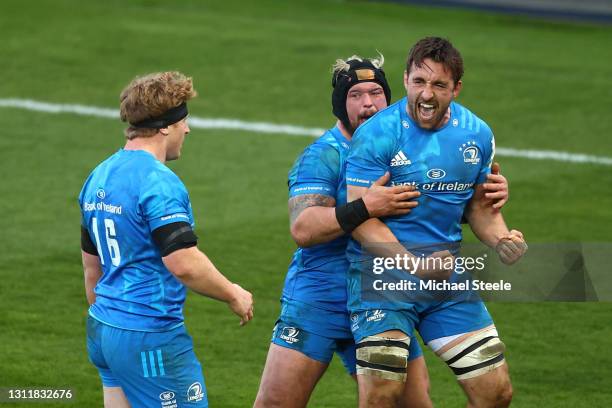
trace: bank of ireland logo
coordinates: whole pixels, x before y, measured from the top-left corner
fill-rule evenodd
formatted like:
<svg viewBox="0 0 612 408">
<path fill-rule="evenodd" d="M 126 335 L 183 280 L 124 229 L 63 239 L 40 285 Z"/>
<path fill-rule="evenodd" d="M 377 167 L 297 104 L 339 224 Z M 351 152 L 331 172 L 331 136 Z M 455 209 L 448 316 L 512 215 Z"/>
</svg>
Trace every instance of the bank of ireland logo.
<svg viewBox="0 0 612 408">
<path fill-rule="evenodd" d="M 104 199 L 106 195 L 105 191 L 101 188 L 99 188 L 96 192 L 96 196 L 100 199 Z"/>
<path fill-rule="evenodd" d="M 300 332 L 299 330 L 294 327 L 284 327 L 281 332 L 282 333 L 278 336 L 286 342 L 291 344 L 299 342 L 299 338 L 297 337 Z"/>
<path fill-rule="evenodd" d="M 445 177 L 446 173 L 443 169 L 436 168 L 434 169 L 430 169 L 426 174 L 429 179 L 436 180 Z"/>
<path fill-rule="evenodd" d="M 383 310 L 378 309 L 376 310 L 371 311 L 373 312 L 368 312 L 369 315 L 366 320 L 368 322 L 378 322 L 384 319 L 386 315 L 386 314 L 381 311 Z"/>
<path fill-rule="evenodd" d="M 479 151 L 475 144 L 476 144 L 473 140 L 463 144 L 458 150 L 462 152 L 464 160 L 464 163 L 471 164 L 475 164 L 473 165 L 479 164 L 481 159 L 479 155 Z"/>
<path fill-rule="evenodd" d="M 188 389 L 187 394 L 187 398 L 188 402 L 197 401 L 195 402 L 200 401 L 202 400 L 204 396 L 203 392 L 203 388 L 200 382 L 194 382 Z"/>
<path fill-rule="evenodd" d="M 458 119 L 454 118 L 456 119 L 453 119 L 452 123 L 453 127 L 457 127 L 459 123 Z"/>
</svg>

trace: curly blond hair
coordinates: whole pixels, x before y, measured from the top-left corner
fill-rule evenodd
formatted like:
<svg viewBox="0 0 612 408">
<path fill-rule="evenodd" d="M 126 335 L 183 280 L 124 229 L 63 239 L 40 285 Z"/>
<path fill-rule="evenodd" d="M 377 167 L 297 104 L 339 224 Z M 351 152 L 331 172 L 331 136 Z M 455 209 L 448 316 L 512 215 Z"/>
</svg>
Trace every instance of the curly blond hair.
<svg viewBox="0 0 612 408">
<path fill-rule="evenodd" d="M 149 118 L 156 117 L 198 95 L 193 86 L 192 78 L 176 71 L 168 72 L 152 73 L 141 77 L 137 77 L 124 88 L 120 95 L 120 116 L 122 121 L 130 123 L 136 123 Z M 126 138 L 132 140 L 137 137 L 151 137 L 157 133 L 159 129 L 143 129 L 130 126 L 125 131 Z"/>
<path fill-rule="evenodd" d="M 340 72 L 345 72 L 349 71 L 351 66 L 348 61 L 356 60 L 362 62 L 364 59 L 368 61 L 376 68 L 381 68 L 384 64 L 384 56 L 378 50 L 379 58 L 364 58 L 358 55 L 353 55 L 346 59 L 336 59 L 336 60 L 332 67 L 332 73 L 336 74 Z"/>
</svg>

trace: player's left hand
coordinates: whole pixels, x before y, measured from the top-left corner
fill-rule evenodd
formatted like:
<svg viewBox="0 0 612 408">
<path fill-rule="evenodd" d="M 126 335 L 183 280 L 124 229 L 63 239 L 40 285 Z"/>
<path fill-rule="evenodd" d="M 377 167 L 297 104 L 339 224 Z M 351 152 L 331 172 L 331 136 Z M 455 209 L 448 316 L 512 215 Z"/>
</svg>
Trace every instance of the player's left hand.
<svg viewBox="0 0 612 408">
<path fill-rule="evenodd" d="M 228 305 L 233 312 L 240 317 L 240 325 L 242 326 L 248 323 L 253 317 L 254 310 L 254 306 L 253 297 L 251 293 L 243 289 L 239 284 L 233 283 L 234 295 L 232 299 L 228 303 Z"/>
<path fill-rule="evenodd" d="M 495 249 L 501 261 L 507 265 L 511 265 L 517 262 L 527 251 L 528 247 L 522 233 L 517 230 L 511 230 L 508 234 L 502 237 L 498 242 Z"/>
<path fill-rule="evenodd" d="M 501 169 L 499 163 L 495 162 L 491 168 L 491 174 L 487 175 L 487 183 L 482 184 L 486 192 L 484 197 L 492 201 L 492 207 L 499 210 L 505 205 L 509 198 L 508 183 L 506 178 L 500 174 Z"/>
</svg>

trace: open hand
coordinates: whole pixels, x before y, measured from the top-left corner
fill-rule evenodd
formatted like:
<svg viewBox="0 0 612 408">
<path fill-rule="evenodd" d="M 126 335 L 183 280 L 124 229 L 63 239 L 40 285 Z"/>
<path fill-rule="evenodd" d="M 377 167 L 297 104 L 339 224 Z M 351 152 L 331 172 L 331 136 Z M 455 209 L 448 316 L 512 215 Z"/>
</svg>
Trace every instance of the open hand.
<svg viewBox="0 0 612 408">
<path fill-rule="evenodd" d="M 390 179 L 390 174 L 387 172 L 370 186 L 362 198 L 371 217 L 381 217 L 395 215 L 400 215 L 409 213 L 411 209 L 417 206 L 419 202 L 412 200 L 420 196 L 420 192 L 416 191 L 415 187 L 410 185 L 404 186 L 385 187 Z"/>
</svg>

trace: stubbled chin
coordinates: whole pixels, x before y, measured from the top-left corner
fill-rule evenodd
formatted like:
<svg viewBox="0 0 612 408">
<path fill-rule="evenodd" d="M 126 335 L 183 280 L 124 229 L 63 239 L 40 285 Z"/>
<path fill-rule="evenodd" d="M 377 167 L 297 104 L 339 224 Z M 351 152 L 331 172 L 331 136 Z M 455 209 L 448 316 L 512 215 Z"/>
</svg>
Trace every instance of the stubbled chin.
<svg viewBox="0 0 612 408">
<path fill-rule="evenodd" d="M 436 110 L 435 108 L 428 112 L 426 112 L 417 105 L 417 113 L 419 117 L 420 120 L 425 121 L 433 121 L 436 117 L 438 112 L 437 108 Z"/>
<path fill-rule="evenodd" d="M 436 128 L 439 123 L 439 121 L 434 117 L 432 118 L 427 120 L 419 119 L 418 122 L 419 126 L 425 129 L 432 129 Z"/>
</svg>

